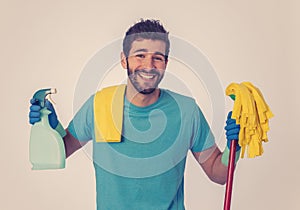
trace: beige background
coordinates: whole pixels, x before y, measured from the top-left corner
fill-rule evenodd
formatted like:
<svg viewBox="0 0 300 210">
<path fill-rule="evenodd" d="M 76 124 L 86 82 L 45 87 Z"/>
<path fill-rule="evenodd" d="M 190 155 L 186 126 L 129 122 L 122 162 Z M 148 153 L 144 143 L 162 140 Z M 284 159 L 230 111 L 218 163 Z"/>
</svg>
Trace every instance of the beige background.
<svg viewBox="0 0 300 210">
<path fill-rule="evenodd" d="M 10 0 L 0 0 L 0 14 L 1 104 L 1 126 L 2 142 L 0 152 L 1 169 L 0 178 L 0 209 L 11 210 L 22 209 L 41 210 L 64 210 L 95 209 L 95 181 L 92 163 L 84 152 L 80 151 L 68 160 L 66 169 L 58 171 L 31 171 L 28 156 L 28 147 L 30 128 L 27 117 L 30 98 L 35 90 L 44 87 L 56 87 L 59 92 L 54 98 L 61 122 L 66 126 L 73 115 L 73 96 L 77 81 L 83 68 L 90 58 L 100 49 L 123 35 L 126 29 L 141 17 L 160 19 L 171 33 L 188 41 L 207 55 L 214 67 L 224 88 L 231 82 L 251 81 L 261 89 L 275 116 L 271 121 L 270 142 L 264 145 L 265 154 L 260 158 L 240 160 L 235 176 L 232 209 L 247 210 L 264 210 L 268 209 L 281 210 L 300 210 L 299 198 L 300 194 L 299 151 L 300 142 L 297 134 L 300 102 L 299 95 L 299 33 L 299 0 L 233 0 L 219 1 L 215 0 L 153 1 L 96 1 L 70 0 L 66 1 Z M 188 210 L 222 210 L 224 191 L 224 187 L 211 183 L 196 164 L 193 159 L 189 157 L 186 173 L 186 206 Z M 230 109 L 232 102 L 226 100 L 226 113 Z"/>
</svg>

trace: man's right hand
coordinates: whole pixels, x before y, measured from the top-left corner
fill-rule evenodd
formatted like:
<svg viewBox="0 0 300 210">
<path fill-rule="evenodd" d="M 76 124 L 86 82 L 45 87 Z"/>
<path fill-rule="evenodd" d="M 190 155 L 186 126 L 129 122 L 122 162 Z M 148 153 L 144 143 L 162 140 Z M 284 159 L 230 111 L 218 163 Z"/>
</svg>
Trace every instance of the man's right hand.
<svg viewBox="0 0 300 210">
<path fill-rule="evenodd" d="M 45 107 L 51 112 L 48 116 L 49 123 L 52 128 L 55 129 L 63 138 L 66 134 L 66 132 L 58 120 L 57 115 L 54 108 L 52 104 L 49 100 L 45 100 Z M 30 100 L 31 106 L 30 105 L 29 119 L 29 123 L 32 124 L 32 125 L 41 120 L 41 115 L 40 111 L 42 108 L 39 104 L 37 100 L 33 98 L 33 99 Z"/>
<path fill-rule="evenodd" d="M 40 121 L 41 119 L 41 115 L 40 111 L 42 108 L 39 104 L 37 100 L 33 98 L 33 99 L 30 100 L 31 106 L 30 105 L 29 119 L 29 123 L 33 125 L 35 123 Z M 56 113 L 52 104 L 47 99 L 45 102 L 45 107 L 51 112 L 48 116 L 50 126 L 54 129 L 56 128 L 59 122 L 58 121 Z"/>
</svg>

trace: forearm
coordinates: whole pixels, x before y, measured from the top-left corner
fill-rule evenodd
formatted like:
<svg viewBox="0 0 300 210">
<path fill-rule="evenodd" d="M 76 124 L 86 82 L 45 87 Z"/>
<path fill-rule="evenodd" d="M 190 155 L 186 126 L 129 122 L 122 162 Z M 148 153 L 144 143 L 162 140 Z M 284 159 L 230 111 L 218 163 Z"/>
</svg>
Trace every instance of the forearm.
<svg viewBox="0 0 300 210">
<path fill-rule="evenodd" d="M 223 185 L 226 183 L 227 179 L 227 175 L 228 167 L 223 164 L 222 161 L 222 154 L 219 150 L 218 153 L 219 151 L 218 155 L 217 155 L 213 165 L 212 164 L 211 174 L 209 178 L 216 183 Z"/>
<path fill-rule="evenodd" d="M 222 185 L 226 183 L 227 177 L 227 166 L 222 163 L 222 154 L 223 154 L 216 145 L 215 146 L 210 148 L 207 150 L 201 152 L 197 152 L 193 153 L 194 156 L 197 161 L 201 166 L 209 178 L 211 180 L 214 182 Z"/>
<path fill-rule="evenodd" d="M 223 153 L 220 150 L 216 144 L 212 147 L 206 150 L 201 152 L 197 152 L 193 153 L 195 157 L 205 172 L 211 180 L 217 183 L 221 184 L 225 184 L 227 181 L 228 163 L 229 161 L 230 151 L 229 149 L 233 140 L 238 140 L 240 128 L 240 125 L 236 124 L 236 120 L 231 118 L 232 112 L 229 112 L 226 122 L 226 128 L 225 126 L 226 133 L 227 145 Z M 235 149 L 236 154 L 235 155 L 235 165 L 238 160 L 240 155 L 240 148 L 237 143 Z M 205 161 L 201 161 L 203 157 L 200 156 L 204 156 Z"/>
<path fill-rule="evenodd" d="M 208 150 L 200 153 L 194 153 L 194 155 L 197 160 L 209 178 L 214 182 L 222 185 L 226 183 L 227 181 L 228 164 L 229 156 L 229 149 L 226 147 L 223 153 L 221 152 L 217 146 L 215 146 Z M 236 155 L 235 164 L 236 164 L 239 158 L 240 153 L 240 149 L 239 151 L 236 151 Z M 201 156 L 203 157 L 205 155 L 209 157 L 208 158 L 207 157 L 203 163 L 201 160 Z"/>
<path fill-rule="evenodd" d="M 63 139 L 64 140 L 65 150 L 66 156 L 67 158 L 79 149 L 84 145 L 87 143 L 83 142 L 79 142 L 76 138 L 72 136 L 70 132 L 69 132 L 67 128 L 66 130 L 66 134 Z"/>
</svg>

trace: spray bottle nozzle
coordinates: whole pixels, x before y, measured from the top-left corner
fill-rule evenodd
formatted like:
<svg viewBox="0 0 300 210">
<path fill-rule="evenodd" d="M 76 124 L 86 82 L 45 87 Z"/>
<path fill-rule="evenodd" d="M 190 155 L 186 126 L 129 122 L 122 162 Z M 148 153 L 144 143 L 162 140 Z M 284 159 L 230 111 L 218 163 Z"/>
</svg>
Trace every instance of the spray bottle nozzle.
<svg viewBox="0 0 300 210">
<path fill-rule="evenodd" d="M 51 98 L 51 94 L 56 94 L 57 93 L 57 89 L 55 88 L 51 88 L 50 91 L 50 93 L 46 95 L 46 97 L 45 98 L 49 100 L 51 103 L 55 104 L 54 100 Z"/>
<path fill-rule="evenodd" d="M 44 89 L 41 89 L 34 93 L 33 98 L 37 100 L 40 106 L 43 107 L 45 106 L 45 99 L 49 99 L 52 103 L 54 103 L 50 96 L 52 94 L 58 93 L 57 92 L 56 88 L 48 88 Z"/>
<path fill-rule="evenodd" d="M 50 90 L 50 94 L 56 94 L 57 92 L 56 88 L 51 88 Z"/>
</svg>

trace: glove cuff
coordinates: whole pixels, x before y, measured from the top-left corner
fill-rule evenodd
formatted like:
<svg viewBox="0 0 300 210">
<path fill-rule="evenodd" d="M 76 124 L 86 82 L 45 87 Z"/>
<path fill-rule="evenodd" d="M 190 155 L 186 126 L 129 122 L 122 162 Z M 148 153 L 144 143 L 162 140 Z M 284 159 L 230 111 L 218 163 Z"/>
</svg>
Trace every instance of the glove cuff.
<svg viewBox="0 0 300 210">
<path fill-rule="evenodd" d="M 228 166 L 229 158 L 230 151 L 228 147 L 226 145 L 226 147 L 222 155 L 221 162 L 226 166 Z M 241 150 L 237 150 L 236 152 L 235 159 L 235 164 L 236 164 L 240 157 L 240 154 Z"/>
<path fill-rule="evenodd" d="M 58 124 L 55 129 L 60 135 L 62 138 L 66 136 L 66 134 L 67 134 L 65 130 L 59 121 Z"/>
</svg>

